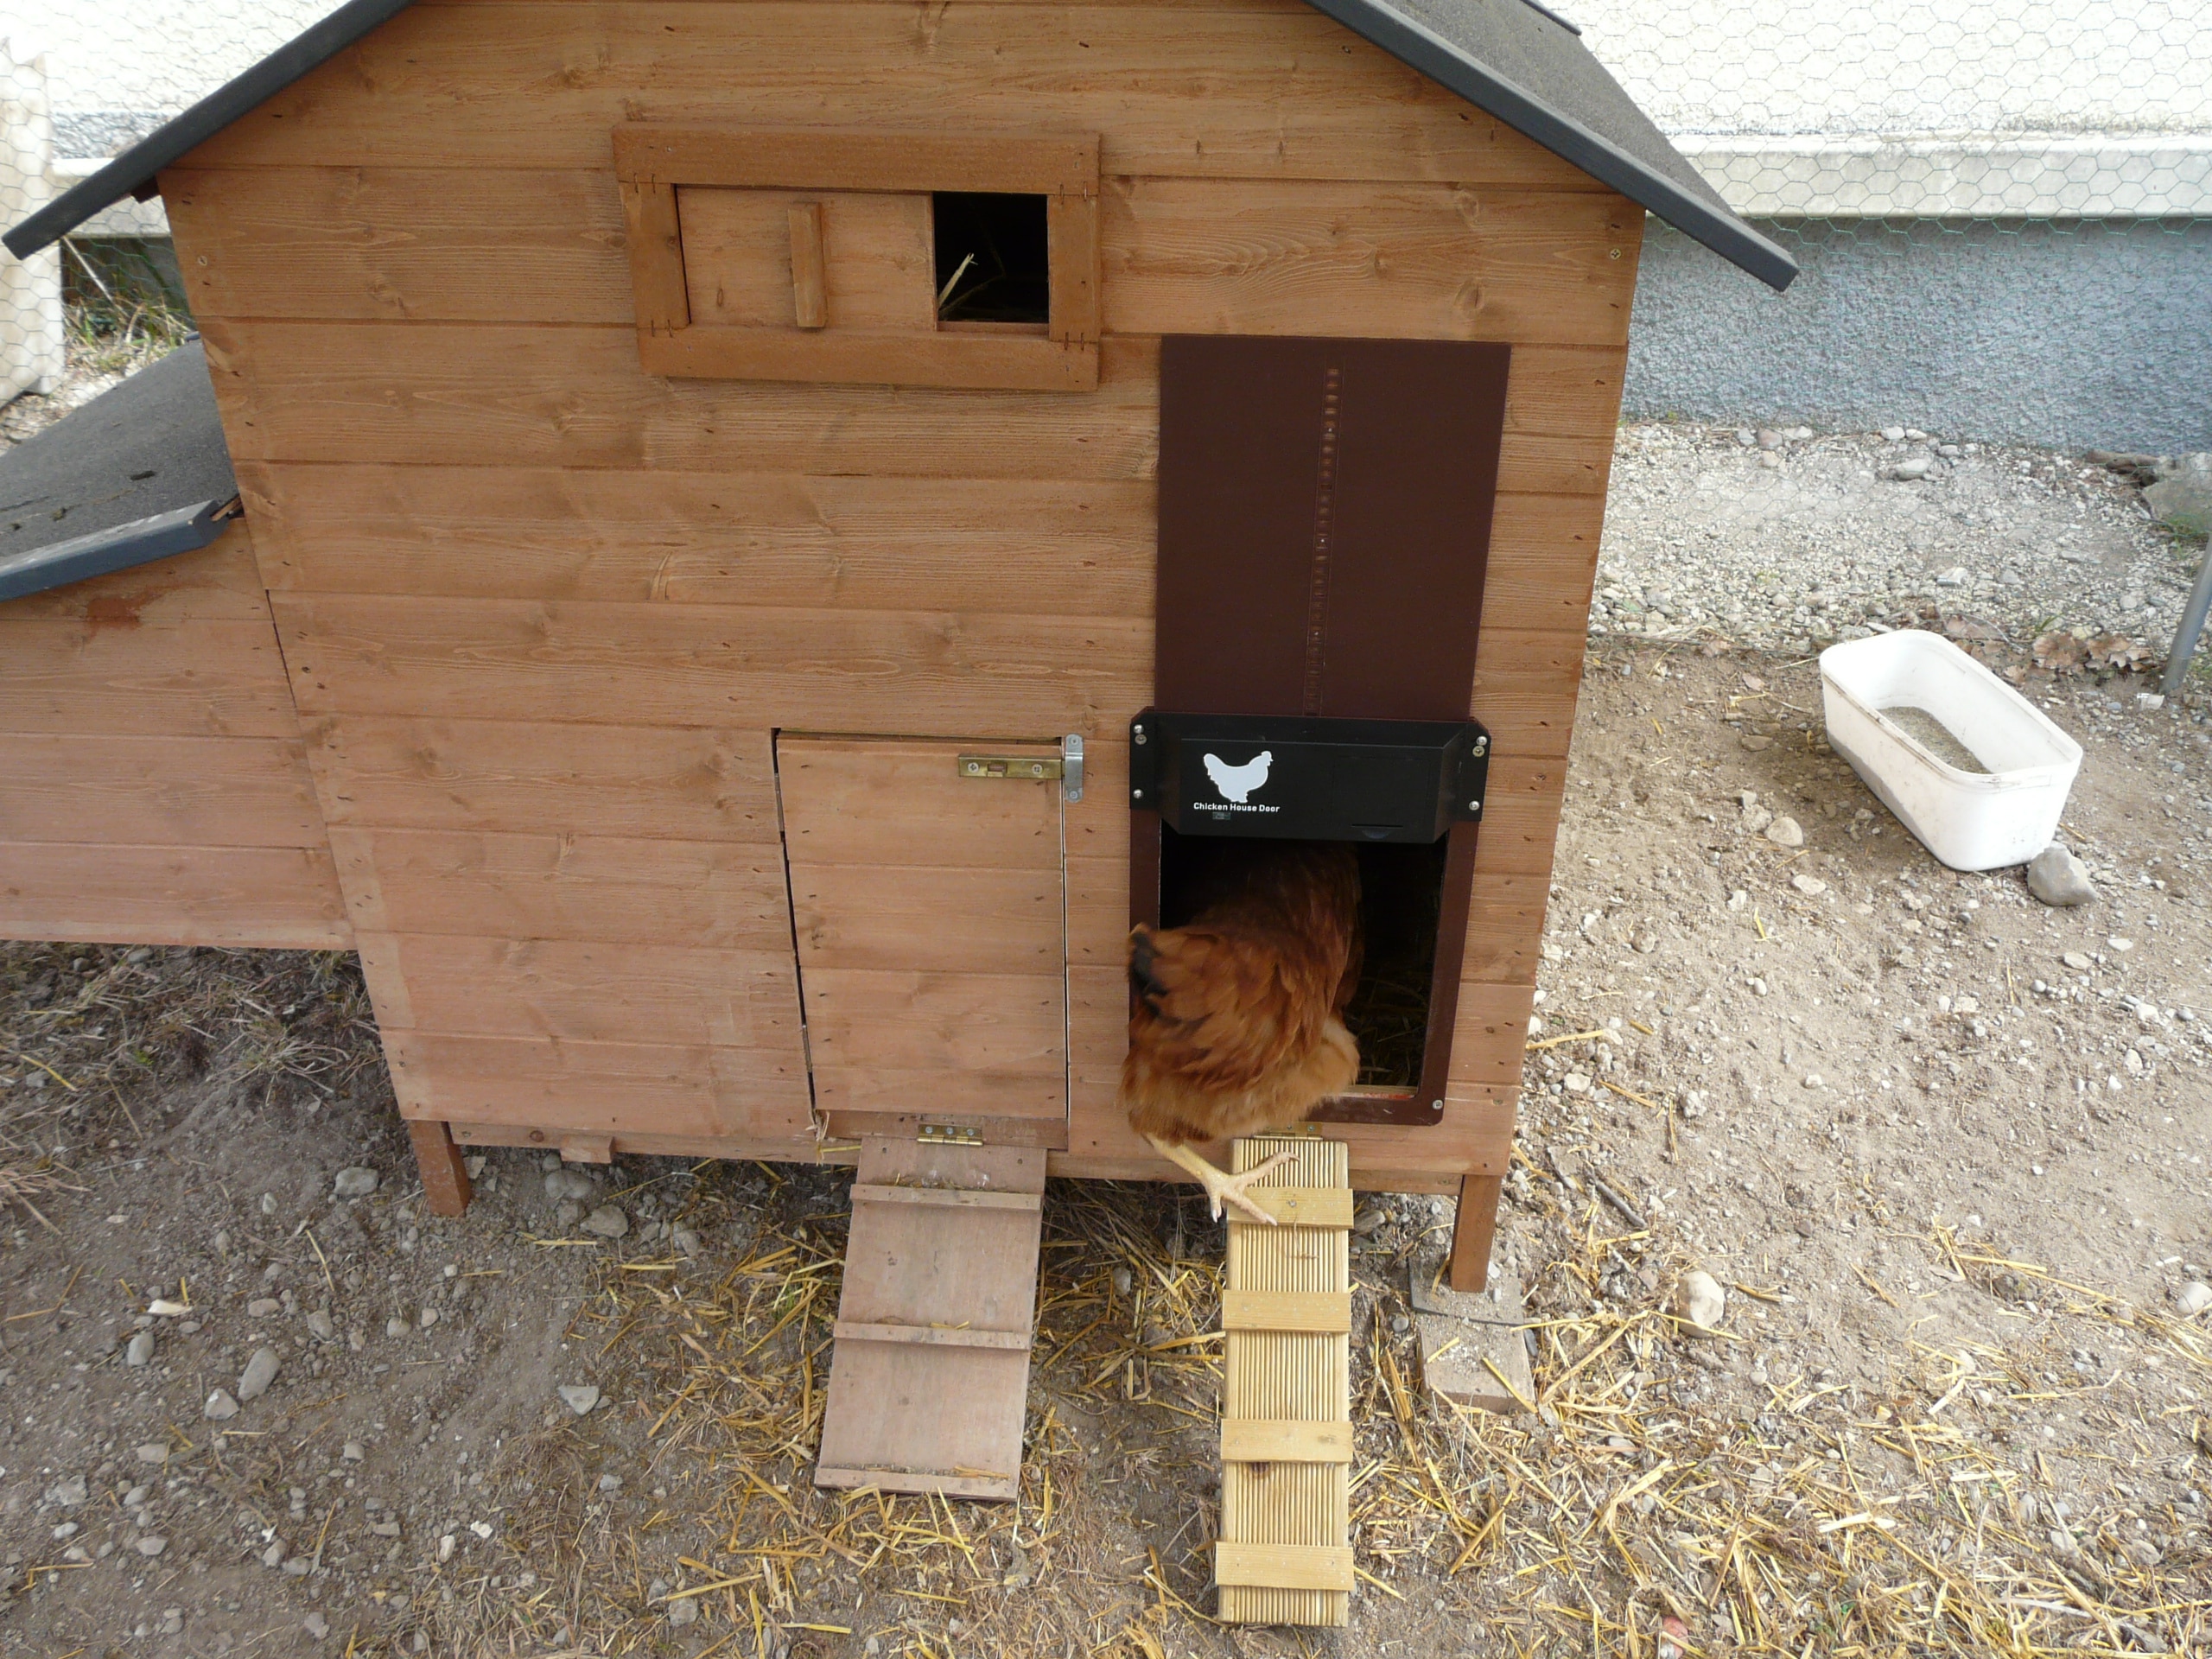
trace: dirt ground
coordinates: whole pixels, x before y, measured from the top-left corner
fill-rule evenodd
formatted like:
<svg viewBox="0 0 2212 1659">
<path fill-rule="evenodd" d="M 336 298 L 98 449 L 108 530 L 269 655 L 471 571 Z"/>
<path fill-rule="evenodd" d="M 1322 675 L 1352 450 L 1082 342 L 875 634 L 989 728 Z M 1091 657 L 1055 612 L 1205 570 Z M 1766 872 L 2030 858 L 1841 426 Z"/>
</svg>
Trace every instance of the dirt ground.
<svg viewBox="0 0 2212 1659">
<path fill-rule="evenodd" d="M 1357 1595 L 1346 1631 L 1229 1630 L 1211 1623 L 1220 1229 L 1168 1189 L 1056 1182 L 1051 1188 L 1021 1503 L 1004 1507 L 817 1493 L 810 1484 L 850 1178 L 837 1170 L 626 1160 L 594 1172 L 494 1152 L 463 1219 L 426 1215 L 349 957 L 0 944 L 0 1654 L 951 1656 L 1892 1654 L 2202 1651 L 2212 1621 L 2212 1334 L 2177 1297 L 2212 1272 L 2205 1162 L 2212 1092 L 2212 699 L 2203 683 L 2152 710 L 2139 678 L 2036 673 L 2029 641 L 2050 626 L 2155 632 L 2171 610 L 2175 550 L 2145 541 L 2139 501 L 2069 458 L 1941 451 L 1910 486 L 1885 477 L 1916 442 L 1647 428 L 1624 432 L 1600 611 L 1570 772 L 1522 1125 L 1496 1260 L 1526 1288 L 1536 1410 L 1489 1417 L 1424 1394 L 1408 1307 L 1411 1263 L 1450 1234 L 1446 1200 L 1365 1199 L 1355 1242 Z M 2094 905 L 2047 911 L 2013 872 L 1961 877 L 1939 867 L 1823 746 L 1809 646 L 1911 613 L 1985 650 L 2088 747 L 2063 833 L 2096 874 Z M 1726 1291 L 1719 1334 L 1700 1338 L 1677 1316 L 1685 1275 L 1700 1269 Z M 1834 579 L 1835 538 L 1906 550 Z M 22 399 L 0 436 L 20 436 L 66 401 Z"/>
<path fill-rule="evenodd" d="M 1370 1201 L 1358 1241 L 1361 1592 L 1347 1632 L 1227 1631 L 1207 1622 L 1217 1233 L 1198 1205 L 1157 1190 L 1054 1185 L 1023 1502 L 1014 1509 L 816 1494 L 807 1481 L 842 1250 L 842 1173 L 641 1160 L 548 1179 L 537 1154 L 493 1154 L 466 1218 L 423 1214 L 349 958 L 16 944 L 0 955 L 0 1070 L 24 1196 L 0 1251 L 1 1652 L 887 1654 L 1637 1652 L 2183 1651 L 2212 1612 L 2203 1399 L 2212 1343 L 2171 1297 L 2212 1260 L 2204 1195 L 2212 948 L 2202 799 L 2212 780 L 2204 709 L 2138 709 L 2128 680 L 2035 686 L 2090 750 L 2066 823 L 2105 895 L 2080 911 L 2044 910 L 2012 873 L 1961 878 L 1937 866 L 1821 744 L 1808 661 L 1613 646 L 1593 654 L 1573 766 L 1536 1040 L 1610 1031 L 1535 1049 L 1499 1257 L 1529 1288 L 1541 1414 L 1490 1418 L 1422 1399 L 1405 1327 L 1408 1261 L 1451 1224 L 1443 1200 Z M 1723 1336 L 1693 1340 L 1669 1311 L 1692 1267 L 1728 1287 Z M 204 1413 L 264 1346 L 281 1366 L 267 1392 L 217 1421 Z M 1802 824 L 1795 850 L 1747 826 L 1763 808 Z M 627 1224 L 611 1241 L 577 1224 L 603 1204 Z M 340 1168 L 378 1174 L 367 1196 L 334 1196 Z M 601 1391 L 580 1416 L 561 1388 Z"/>
</svg>

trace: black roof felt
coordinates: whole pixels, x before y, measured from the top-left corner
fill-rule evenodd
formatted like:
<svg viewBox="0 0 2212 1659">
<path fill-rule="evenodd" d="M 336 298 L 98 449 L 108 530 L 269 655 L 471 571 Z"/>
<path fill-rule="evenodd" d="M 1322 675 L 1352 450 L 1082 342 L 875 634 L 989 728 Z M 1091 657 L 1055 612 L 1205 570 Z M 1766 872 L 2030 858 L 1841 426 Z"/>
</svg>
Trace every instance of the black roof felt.
<svg viewBox="0 0 2212 1659">
<path fill-rule="evenodd" d="M 205 546 L 222 532 L 218 515 L 238 495 L 200 344 L 194 340 L 25 442 L 0 453 L 0 601 Z"/>
<path fill-rule="evenodd" d="M 1606 184 L 1778 290 L 1794 278 L 1798 268 L 1787 252 L 1734 215 L 1582 43 L 1577 32 L 1532 0 L 1308 0 L 1313 6 Z M 403 10 L 410 0 L 353 0 L 6 232 L 3 244 L 20 258 L 42 247 L 125 196 L 150 191 L 158 172 Z"/>
</svg>

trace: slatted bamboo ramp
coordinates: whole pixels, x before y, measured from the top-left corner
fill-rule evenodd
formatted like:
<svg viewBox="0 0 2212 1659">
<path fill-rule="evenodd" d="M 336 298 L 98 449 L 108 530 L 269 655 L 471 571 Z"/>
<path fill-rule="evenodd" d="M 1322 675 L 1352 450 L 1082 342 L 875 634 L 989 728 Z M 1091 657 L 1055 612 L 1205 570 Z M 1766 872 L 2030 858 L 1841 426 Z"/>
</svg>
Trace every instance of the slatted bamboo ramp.
<svg viewBox="0 0 2212 1659">
<path fill-rule="evenodd" d="M 1221 1533 L 1215 1554 L 1219 1618 L 1223 1622 L 1335 1626 L 1346 1624 L 1354 1573 L 1348 1537 L 1349 1469 L 1353 1450 L 1349 1412 L 1350 1229 L 1353 1216 L 1345 1144 L 1316 1138 L 1284 1136 L 1238 1140 L 1232 1146 L 1232 1172 L 1241 1173 L 1280 1152 L 1293 1155 L 1246 1191 L 1278 1219 L 1272 1228 L 1230 1213 L 1224 1297 L 1224 1366 Z"/>
<path fill-rule="evenodd" d="M 1016 1497 L 1036 1292 L 1046 1153 L 1034 1148 L 953 1145 L 868 1136 L 861 1145 L 816 1484 L 1007 1501 Z"/>
</svg>

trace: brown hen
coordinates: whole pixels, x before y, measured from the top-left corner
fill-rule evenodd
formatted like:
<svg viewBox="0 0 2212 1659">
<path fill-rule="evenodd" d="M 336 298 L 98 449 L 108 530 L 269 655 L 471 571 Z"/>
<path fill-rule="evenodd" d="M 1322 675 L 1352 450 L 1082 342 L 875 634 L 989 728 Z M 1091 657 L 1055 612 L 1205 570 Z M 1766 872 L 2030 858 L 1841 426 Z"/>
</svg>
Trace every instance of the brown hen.
<svg viewBox="0 0 2212 1659">
<path fill-rule="evenodd" d="M 1359 875 L 1353 849 L 1338 842 L 1238 842 L 1201 845 L 1193 919 L 1176 929 L 1135 928 L 1129 942 L 1129 969 L 1134 1000 L 1120 1095 L 1132 1125 L 1161 1154 L 1199 1178 L 1217 1218 L 1226 1201 L 1264 1222 L 1273 1219 L 1242 1191 L 1280 1158 L 1233 1178 L 1207 1162 L 1189 1145 L 1287 1127 L 1353 1083 L 1358 1071 L 1357 1045 L 1340 1017 L 1357 981 L 1361 959 Z"/>
</svg>

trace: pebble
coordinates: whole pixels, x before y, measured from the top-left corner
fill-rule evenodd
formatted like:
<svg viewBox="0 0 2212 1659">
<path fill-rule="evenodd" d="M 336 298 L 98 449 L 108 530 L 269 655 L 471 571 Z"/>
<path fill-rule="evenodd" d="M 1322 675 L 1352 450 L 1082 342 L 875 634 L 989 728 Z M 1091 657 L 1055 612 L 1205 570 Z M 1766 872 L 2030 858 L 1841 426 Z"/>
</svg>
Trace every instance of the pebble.
<svg viewBox="0 0 2212 1659">
<path fill-rule="evenodd" d="M 1381 1206 L 1370 1201 L 1362 1203 L 1357 1209 L 1351 1228 L 1353 1233 L 1361 1236 L 1370 1236 L 1381 1228 L 1387 1217 Z"/>
<path fill-rule="evenodd" d="M 138 1553 L 149 1558 L 160 1556 L 166 1549 L 168 1542 L 166 1537 L 157 1535 L 143 1535 L 136 1541 L 135 1548 Z"/>
<path fill-rule="evenodd" d="M 203 1406 L 203 1415 L 210 1421 L 222 1421 L 235 1417 L 240 1410 L 239 1402 L 227 1391 L 219 1389 L 210 1394 Z"/>
<path fill-rule="evenodd" d="M 403 1337 L 407 1334 L 410 1328 L 406 1320 L 397 1316 L 394 1316 L 387 1319 L 385 1334 L 389 1338 Z"/>
<path fill-rule="evenodd" d="M 580 1201 L 592 1198 L 595 1189 L 589 1177 L 580 1171 L 564 1166 L 546 1172 L 543 1180 L 544 1189 L 549 1198 L 556 1201 Z"/>
<path fill-rule="evenodd" d="M 2200 1281 L 2190 1281 L 2178 1287 L 2173 1295 L 2173 1301 L 2177 1310 L 2185 1317 L 2193 1317 L 2212 1306 L 2212 1286 Z"/>
<path fill-rule="evenodd" d="M 1885 442 L 1896 443 L 1903 442 L 1906 435 L 1906 429 L 1901 426 L 1886 426 L 1879 429 L 1879 435 Z"/>
<path fill-rule="evenodd" d="M 380 1179 L 377 1171 L 365 1166 L 356 1166 L 340 1169 L 334 1179 L 334 1194 L 342 1200 L 367 1197 L 377 1190 Z"/>
<path fill-rule="evenodd" d="M 139 1461 L 152 1465 L 165 1465 L 168 1459 L 168 1450 L 166 1445 L 162 1443 L 146 1443 L 137 1447 L 135 1455 Z"/>
<path fill-rule="evenodd" d="M 2123 953 L 2130 951 L 2133 949 L 2133 943 L 2131 939 L 2117 937 L 2110 937 L 2106 941 L 2107 946 L 2115 952 Z"/>
<path fill-rule="evenodd" d="M 281 1363 L 274 1350 L 264 1346 L 257 1349 L 251 1356 L 240 1376 L 237 1390 L 238 1398 L 241 1402 L 256 1399 L 266 1392 L 279 1373 Z"/>
<path fill-rule="evenodd" d="M 156 1341 L 150 1331 L 138 1331 L 130 1338 L 124 1350 L 124 1363 L 129 1367 L 136 1369 L 148 1366 L 156 1352 Z"/>
<path fill-rule="evenodd" d="M 48 1500 L 67 1508 L 79 1507 L 87 1501 L 89 1491 L 88 1482 L 82 1474 L 67 1478 L 48 1489 L 46 1495 Z"/>
<path fill-rule="evenodd" d="M 597 1484 L 599 1491 L 610 1494 L 619 1492 L 624 1484 L 622 1477 L 610 1473 L 600 1477 Z"/>
<path fill-rule="evenodd" d="M 1809 897 L 1816 897 L 1827 892 L 1827 883 L 1821 879 L 1803 874 L 1797 874 L 1791 878 L 1791 885 L 1800 893 Z"/>
<path fill-rule="evenodd" d="M 435 1325 L 440 1318 L 439 1311 L 435 1308 L 425 1307 L 419 1312 L 418 1323 L 420 1328 L 426 1330 Z"/>
<path fill-rule="evenodd" d="M 1816 1072 L 1807 1074 L 1803 1080 L 1803 1087 L 1808 1090 L 1818 1090 L 1825 1088 L 1825 1082 L 1821 1074 Z"/>
<path fill-rule="evenodd" d="M 1561 1081 L 1567 1092 L 1577 1095 L 1587 1094 L 1592 1085 L 1592 1079 L 1588 1075 L 1579 1071 L 1569 1071 Z"/>
<path fill-rule="evenodd" d="M 249 1316 L 254 1318 L 264 1318 L 272 1316 L 281 1311 L 281 1302 L 276 1298 L 257 1298 L 249 1303 L 247 1310 Z"/>
<path fill-rule="evenodd" d="M 2085 972 L 2093 967 L 2092 958 L 2085 953 L 2075 951 L 2069 951 L 2063 954 L 2061 960 L 2066 967 L 2075 971 Z"/>
<path fill-rule="evenodd" d="M 1890 476 L 1903 482 L 1923 479 L 1927 475 L 1934 463 L 1932 458 L 1925 456 L 1912 456 L 1897 462 L 1890 470 Z M 1948 573 L 1937 578 L 1940 585 L 1959 585 L 1948 579 L 1952 573 Z"/>
<path fill-rule="evenodd" d="M 702 1240 L 696 1231 L 686 1227 L 679 1226 L 673 1229 L 670 1236 L 671 1243 L 685 1257 L 696 1257 L 702 1247 Z"/>
<path fill-rule="evenodd" d="M 580 1224 L 582 1230 L 607 1239 L 619 1239 L 629 1231 L 629 1220 L 620 1209 L 613 1205 L 601 1205 L 584 1217 Z"/>
<path fill-rule="evenodd" d="M 560 1385 L 556 1391 L 575 1414 L 581 1416 L 587 1414 L 601 1402 L 601 1390 L 594 1385 Z"/>
<path fill-rule="evenodd" d="M 1739 738 L 1739 745 L 1744 750 L 1752 753 L 1763 752 L 1772 746 L 1773 738 L 1753 733 L 1745 733 Z"/>
<path fill-rule="evenodd" d="M 1134 1285 L 1134 1276 L 1130 1268 L 1126 1266 L 1118 1266 L 1112 1271 L 1111 1281 L 1115 1294 L 1126 1300 L 1132 1294 Z"/>
<path fill-rule="evenodd" d="M 1677 1300 L 1678 1313 L 1696 1330 L 1704 1333 L 1718 1331 L 1726 1310 L 1726 1292 L 1712 1274 L 1702 1270 L 1694 1270 L 1683 1276 Z"/>
<path fill-rule="evenodd" d="M 667 1617 L 669 1624 L 672 1626 L 686 1626 L 696 1621 L 699 1616 L 696 1599 L 687 1599 L 670 1605 Z"/>
<path fill-rule="evenodd" d="M 330 1628 L 327 1618 L 319 1611 L 310 1611 L 303 1622 L 303 1630 L 311 1638 L 319 1641 L 327 1637 Z"/>
<path fill-rule="evenodd" d="M 1741 826 L 1746 832 L 1756 834 L 1765 830 L 1774 820 L 1773 812 L 1753 801 L 1746 802 L 1742 812 Z"/>
<path fill-rule="evenodd" d="M 2044 904 L 2056 907 L 2075 906 L 2093 901 L 2098 894 L 2085 865 L 2067 847 L 2055 842 L 2038 854 L 2027 866 L 2026 883 L 2031 893 Z"/>
<path fill-rule="evenodd" d="M 319 1341 L 327 1342 L 334 1341 L 336 1335 L 334 1322 L 327 1310 L 315 1310 L 307 1314 L 305 1322 L 311 1335 Z"/>
<path fill-rule="evenodd" d="M 1764 834 L 1770 842 L 1783 847 L 1796 848 L 1804 845 L 1804 833 L 1794 817 L 1783 816 L 1776 817 L 1764 827 Z"/>
</svg>

